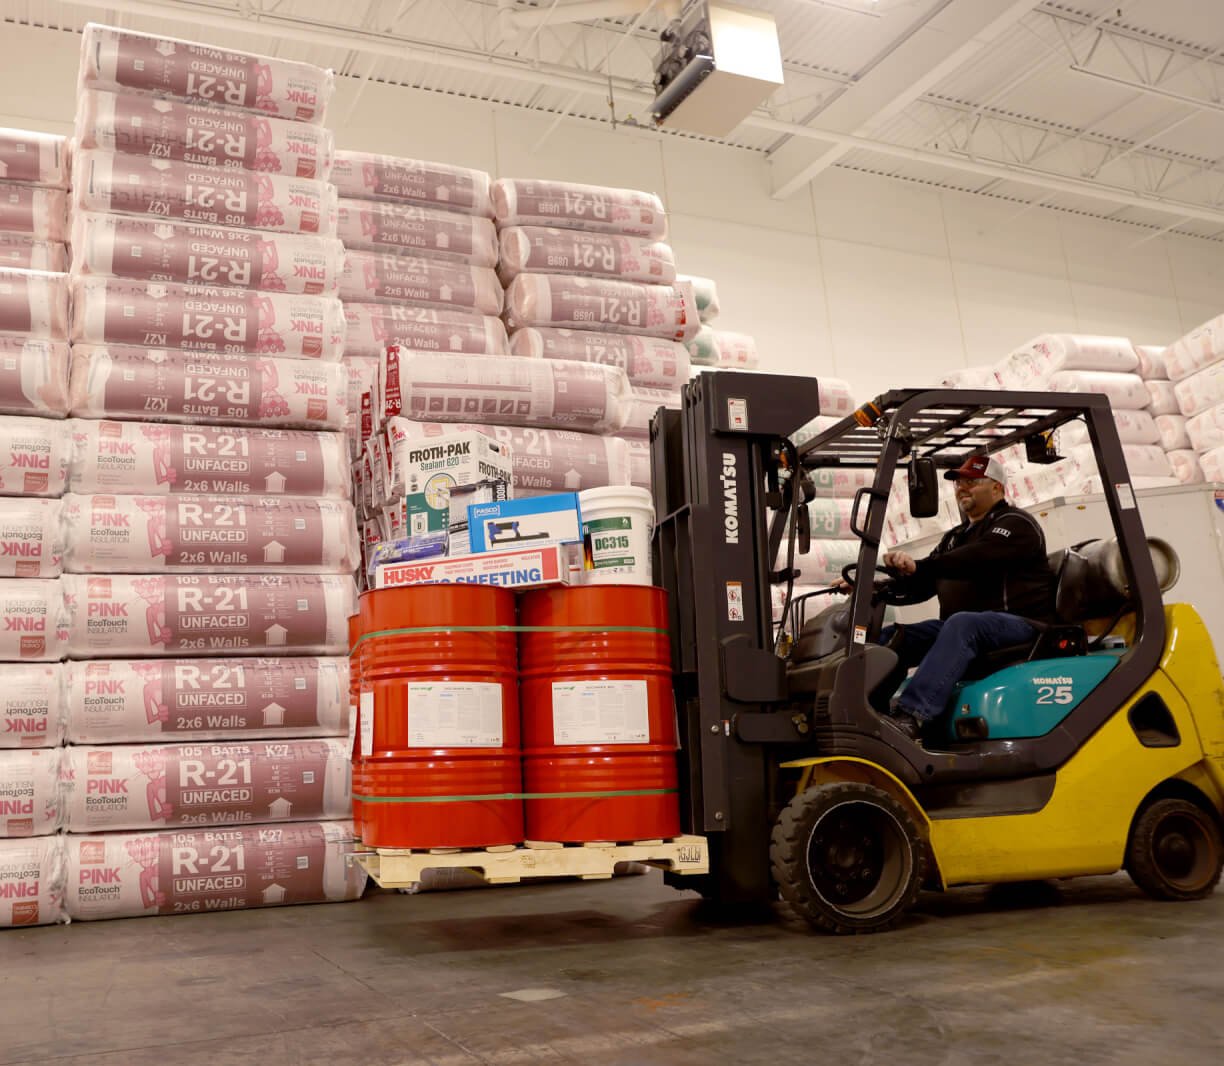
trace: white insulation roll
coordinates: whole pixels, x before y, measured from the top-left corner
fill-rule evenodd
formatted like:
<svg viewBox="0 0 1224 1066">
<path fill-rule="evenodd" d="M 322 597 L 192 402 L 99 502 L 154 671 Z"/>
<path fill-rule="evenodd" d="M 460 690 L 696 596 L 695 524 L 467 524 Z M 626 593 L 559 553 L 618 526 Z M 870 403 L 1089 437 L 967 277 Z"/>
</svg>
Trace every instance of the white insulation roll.
<svg viewBox="0 0 1224 1066">
<path fill-rule="evenodd" d="M 1224 403 L 1210 408 L 1186 420 L 1185 429 L 1190 446 L 1199 453 L 1210 451 L 1224 444 Z"/>
<path fill-rule="evenodd" d="M 640 334 L 687 342 L 695 336 L 699 328 L 691 284 L 679 283 L 668 286 L 564 275 L 520 274 L 506 290 L 506 325 L 513 330 L 531 326 L 552 326 Z"/>
<path fill-rule="evenodd" d="M 537 273 L 599 276 L 655 284 L 672 284 L 676 279 L 675 259 L 670 246 L 664 242 L 616 234 L 546 227 L 511 227 L 503 228 L 499 234 L 501 258 L 497 272 L 505 285 L 520 273 Z"/>
<path fill-rule="evenodd" d="M 720 302 L 716 282 L 710 278 L 702 276 L 683 274 L 678 276 L 678 280 L 690 282 L 693 286 L 700 320 L 703 324 L 711 322 L 717 318 L 720 312 Z"/>
<path fill-rule="evenodd" d="M 349 495 L 347 445 L 342 435 L 300 431 L 73 419 L 67 424 L 72 429 L 72 456 L 69 488 L 74 493 L 206 494 L 240 496 L 278 495 L 345 498 Z"/>
<path fill-rule="evenodd" d="M 69 346 L 66 342 L 0 336 L 0 415 L 25 415 L 61 418 L 69 411 L 68 396 Z"/>
<path fill-rule="evenodd" d="M 1095 370 L 1058 371 L 1049 378 L 1049 390 L 1062 393 L 1094 393 L 1106 395 L 1115 409 L 1141 409 L 1148 406 L 1151 398 L 1143 380 L 1138 374 Z"/>
<path fill-rule="evenodd" d="M 483 217 L 411 205 L 341 198 L 338 207 L 337 234 L 347 247 L 385 252 L 392 251 L 450 259 L 490 268 L 496 265 L 498 257 L 497 233 L 492 221 Z"/>
<path fill-rule="evenodd" d="M 282 905 L 336 902 L 359 899 L 368 879 L 363 867 L 349 861 L 352 845 L 352 823 L 344 821 L 309 822 L 275 825 L 62 837 L 67 869 L 64 909 L 73 921 L 203 913 Z"/>
<path fill-rule="evenodd" d="M 806 555 L 797 557 L 796 564 L 801 571 L 803 580 L 822 584 L 831 583 L 839 579 L 845 566 L 857 563 L 861 542 L 856 538 L 851 539 L 813 539 L 810 552 Z"/>
<path fill-rule="evenodd" d="M 66 534 L 63 523 L 63 503 L 60 499 L 0 497 L 0 578 L 55 578 L 62 573 Z"/>
<path fill-rule="evenodd" d="M 34 270 L 48 272 L 63 272 L 68 270 L 69 262 L 66 245 L 59 242 L 37 240 L 26 235 L 0 232 L 0 269 Z"/>
<path fill-rule="evenodd" d="M 69 622 L 63 579 L 7 579 L 0 582 L 0 662 L 56 662 L 65 658 L 68 646 Z"/>
<path fill-rule="evenodd" d="M 510 337 L 511 354 L 525 357 L 557 359 L 605 364 L 623 369 L 633 385 L 676 390 L 691 379 L 691 363 L 688 351 L 683 344 L 671 340 L 624 333 L 548 328 L 527 327 L 515 331 Z"/>
<path fill-rule="evenodd" d="M 72 438 L 68 422 L 37 418 L 7 416 L 0 419 L 0 494 L 11 496 L 61 496 L 65 490 L 72 447 Z"/>
<path fill-rule="evenodd" d="M 1205 368 L 1224 359 L 1224 315 L 1220 315 L 1197 327 L 1177 340 L 1164 351 L 1164 360 L 1168 378 L 1174 382 L 1178 382 Z"/>
<path fill-rule="evenodd" d="M 500 424 L 584 430 L 590 432 L 612 432 L 622 428 L 629 413 L 630 389 L 627 378 L 620 368 L 555 360 L 525 360 L 510 356 L 465 356 L 412 352 L 399 355 L 402 410 L 410 418 L 441 422 L 465 422 L 484 420 Z"/>
<path fill-rule="evenodd" d="M 345 198 L 392 201 L 431 207 L 467 214 L 491 217 L 493 213 L 490 191 L 491 179 L 485 171 L 437 162 L 355 151 L 338 150 L 331 179 Z"/>
<path fill-rule="evenodd" d="M 754 337 L 747 334 L 714 329 L 703 323 L 694 338 L 688 342 L 688 348 L 693 364 L 725 368 L 755 369 L 759 364 L 759 355 Z"/>
<path fill-rule="evenodd" d="M 39 241 L 64 242 L 68 235 L 68 195 L 66 191 L 0 181 L 0 231 L 27 236 Z"/>
<path fill-rule="evenodd" d="M 350 812 L 349 744 L 337 738 L 236 743 L 104 746 L 75 746 L 67 750 L 66 829 L 71 833 L 180 826 L 202 826 L 342 818 Z"/>
<path fill-rule="evenodd" d="M 1174 385 L 1170 380 L 1145 380 L 1144 385 L 1149 398 L 1148 409 L 1154 415 L 1175 414 L 1180 412 Z"/>
<path fill-rule="evenodd" d="M 677 410 L 682 406 L 681 395 L 678 390 L 649 388 L 635 385 L 631 387 L 631 398 L 628 406 L 629 414 L 623 427 L 618 431 L 622 436 L 648 440 L 650 421 L 660 407 Z"/>
<path fill-rule="evenodd" d="M 52 924 L 63 920 L 67 875 L 67 850 L 64 836 L 55 835 L 23 839 L 0 839 L 0 928 Z"/>
<path fill-rule="evenodd" d="M 344 351 L 344 310 L 338 298 L 95 277 L 74 279 L 72 337 L 73 343 L 113 344 L 235 354 L 262 354 L 336 361 Z"/>
<path fill-rule="evenodd" d="M 40 748 L 36 749 L 0 749 L 0 838 L 40 836 L 56 832 L 64 826 L 64 806 L 61 779 L 65 748 Z"/>
<path fill-rule="evenodd" d="M 1197 453 L 1190 449 L 1175 449 L 1167 452 L 1173 474 L 1181 484 L 1197 484 L 1206 481 Z"/>
<path fill-rule="evenodd" d="M 1026 343 L 1017 351 L 1035 354 L 1049 373 L 1078 370 L 1123 373 L 1135 372 L 1140 363 L 1131 340 L 1121 337 L 1069 334 L 1043 334 Z"/>
<path fill-rule="evenodd" d="M 490 268 L 428 257 L 349 249 L 346 254 L 339 295 L 344 301 L 395 303 L 406 302 L 469 309 L 488 315 L 499 315 L 503 307 L 503 290 L 496 273 Z"/>
<path fill-rule="evenodd" d="M 1161 431 L 1155 419 L 1148 410 L 1117 409 L 1111 411 L 1121 443 L 1146 444 L 1161 443 Z M 1078 421 L 1069 424 L 1058 430 L 1058 442 L 1060 446 L 1066 447 L 1087 442 L 1091 439 L 1087 425 Z"/>
<path fill-rule="evenodd" d="M 1167 453 L 1192 448 L 1192 444 L 1187 431 L 1187 417 L 1182 415 L 1160 415 L 1153 419 L 1158 435 L 1158 442 Z"/>
<path fill-rule="evenodd" d="M 208 225 L 335 236 L 338 203 L 334 187 L 318 180 L 143 157 L 112 152 L 90 151 L 79 153 L 74 161 L 73 201 L 78 210 L 151 216 Z"/>
<path fill-rule="evenodd" d="M 68 178 L 67 153 L 67 140 L 64 136 L 10 128 L 0 128 L 0 181 L 28 183 L 62 188 L 66 186 Z"/>
<path fill-rule="evenodd" d="M 1201 453 L 1199 457 L 1200 467 L 1206 481 L 1213 482 L 1219 482 L 1224 481 L 1224 445 L 1219 445 Z"/>
<path fill-rule="evenodd" d="M 79 213 L 73 228 L 73 270 L 78 273 L 129 278 L 144 281 L 182 282 L 225 287 L 317 295 L 336 295 L 345 256 L 342 244 L 335 238 L 166 222 L 128 216 Z"/>
<path fill-rule="evenodd" d="M 348 371 L 344 363 L 240 355 L 198 354 L 174 350 L 84 345 L 73 346 L 70 385 L 71 412 L 81 418 L 155 419 L 159 421 L 338 430 L 344 428 L 348 406 Z"/>
<path fill-rule="evenodd" d="M 69 307 L 69 278 L 67 274 L 22 270 L 0 269 L 0 334 L 9 333 L 25 337 L 64 341 L 68 339 Z"/>
<path fill-rule="evenodd" d="M 81 93 L 77 101 L 75 133 L 79 149 L 97 149 L 199 165 L 270 173 L 328 181 L 334 152 L 334 136 L 329 128 L 203 104 L 133 94 L 89 90 Z"/>
<path fill-rule="evenodd" d="M 58 663 L 0 663 L 0 748 L 57 747 L 65 737 L 67 717 L 67 675 L 65 665 Z"/>
<path fill-rule="evenodd" d="M 256 54 L 218 49 L 204 44 L 89 23 L 83 31 L 80 71 L 80 85 L 200 101 L 230 108 L 239 108 L 305 123 L 322 124 L 335 85 L 333 72 L 305 63 Z"/>
<path fill-rule="evenodd" d="M 65 683 L 62 714 L 64 735 L 73 744 L 147 743 L 174 741 L 296 738 L 345 735 L 349 726 L 348 659 L 303 656 L 297 657 L 237 659 L 96 660 L 51 667 L 20 666 L 9 669 L 62 669 Z M 0 681 L 6 677 L 0 666 Z"/>
<path fill-rule="evenodd" d="M 1135 350 L 1138 361 L 1136 371 L 1146 380 L 1167 380 L 1169 375 L 1165 362 L 1165 356 L 1166 348 L 1162 346 L 1151 346 L 1135 345 Z"/>
<path fill-rule="evenodd" d="M 379 356 L 390 344 L 420 351 L 504 355 L 508 353 L 507 330 L 499 318 L 460 308 L 431 307 L 399 304 L 345 302 L 343 309 L 346 325 L 344 355 L 364 357 Z"/>
<path fill-rule="evenodd" d="M 1139 444 L 1123 443 L 1122 449 L 1128 472 L 1132 478 L 1156 478 L 1172 476 L 1168 458 L 1162 448 L 1155 444 Z M 1096 475 L 1097 469 L 1093 446 L 1089 443 L 1074 446 L 1067 450 L 1067 457 L 1076 465 L 1084 476 Z"/>
<path fill-rule="evenodd" d="M 1224 360 L 1209 365 L 1174 384 L 1173 389 L 1181 414 L 1188 416 L 1193 416 L 1224 402 Z"/>
<path fill-rule="evenodd" d="M 583 230 L 609 232 L 660 240 L 667 235 L 667 217 L 658 195 L 643 191 L 551 181 L 500 179 L 492 185 L 493 206 L 498 226 L 557 226 Z"/>
<path fill-rule="evenodd" d="M 67 575 L 61 578 L 68 617 L 68 654 L 73 658 L 92 658 L 238 654 L 262 655 L 297 654 L 334 655 L 348 652 L 347 619 L 356 611 L 355 585 L 349 576 L 248 575 L 206 575 L 111 576 Z"/>
</svg>

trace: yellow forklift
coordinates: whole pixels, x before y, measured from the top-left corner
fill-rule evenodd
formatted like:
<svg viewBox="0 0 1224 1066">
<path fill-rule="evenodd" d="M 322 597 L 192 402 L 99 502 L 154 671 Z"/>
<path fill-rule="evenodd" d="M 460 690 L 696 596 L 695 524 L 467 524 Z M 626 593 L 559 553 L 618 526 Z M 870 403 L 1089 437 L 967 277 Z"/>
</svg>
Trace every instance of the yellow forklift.
<svg viewBox="0 0 1224 1066">
<path fill-rule="evenodd" d="M 709 839 L 709 874 L 666 879 L 727 905 L 785 902 L 816 928 L 836 933 L 875 932 L 897 925 L 923 889 L 1126 872 L 1158 900 L 1195 900 L 1213 893 L 1224 864 L 1224 685 L 1209 635 L 1192 605 L 1165 603 L 1107 399 L 1100 395 L 942 390 L 892 390 L 798 447 L 792 438 L 819 413 L 819 387 L 814 379 L 725 372 L 703 375 L 685 388 L 682 410 L 658 412 L 652 425 L 655 575 L 670 595 L 684 831 Z M 1053 434 L 1072 422 L 1087 426 L 1113 527 L 1099 540 L 1055 554 L 1058 621 L 1027 644 L 992 652 L 975 662 L 941 718 L 916 741 L 889 725 L 882 713 L 899 676 L 896 653 L 878 643 L 886 608 L 898 595 L 877 562 L 895 473 L 907 476 L 911 515 L 928 518 L 938 512 L 938 471 L 959 467 L 967 457 L 1023 445 L 1030 462 L 1059 462 Z M 863 471 L 851 522 L 859 547 L 848 604 L 809 614 L 813 598 L 792 596 L 811 537 L 807 508 L 823 471 Z M 773 588 L 785 589 L 783 620 L 773 621 Z"/>
</svg>

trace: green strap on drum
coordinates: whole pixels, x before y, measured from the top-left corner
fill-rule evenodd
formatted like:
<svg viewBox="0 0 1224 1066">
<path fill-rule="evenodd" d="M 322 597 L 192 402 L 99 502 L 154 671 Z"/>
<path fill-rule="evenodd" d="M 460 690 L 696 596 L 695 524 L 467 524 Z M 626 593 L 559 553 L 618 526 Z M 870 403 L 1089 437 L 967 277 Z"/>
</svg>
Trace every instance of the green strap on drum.
<svg viewBox="0 0 1224 1066">
<path fill-rule="evenodd" d="M 525 626 L 491 625 L 461 626 L 411 627 L 382 630 L 364 634 L 353 643 L 354 649 L 365 640 L 403 635 L 420 635 L 434 633 L 637 633 L 659 635 L 669 635 L 669 630 L 657 627 L 596 625 L 584 626 Z"/>
<path fill-rule="evenodd" d="M 643 789 L 635 790 L 545 793 L 506 793 L 475 795 L 441 796 L 370 796 L 354 793 L 352 798 L 364 804 L 396 803 L 438 803 L 562 799 L 593 799 L 673 795 L 678 789 Z"/>
</svg>

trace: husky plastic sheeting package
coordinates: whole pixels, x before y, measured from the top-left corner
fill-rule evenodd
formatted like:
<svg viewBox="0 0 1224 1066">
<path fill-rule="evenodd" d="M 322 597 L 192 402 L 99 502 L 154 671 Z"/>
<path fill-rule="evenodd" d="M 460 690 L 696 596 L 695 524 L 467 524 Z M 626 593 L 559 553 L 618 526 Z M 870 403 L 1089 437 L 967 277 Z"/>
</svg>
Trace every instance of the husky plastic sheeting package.
<svg viewBox="0 0 1224 1066">
<path fill-rule="evenodd" d="M 362 866 L 349 862 L 353 833 L 351 822 L 335 821 L 135 833 L 119 833 L 61 838 L 67 888 L 63 907 L 73 921 L 215 912 L 283 905 L 335 902 L 359 899 L 368 879 Z"/>
<path fill-rule="evenodd" d="M 62 572 L 65 537 L 63 522 L 63 502 L 59 499 L 0 497 L 0 578 L 55 578 Z"/>
<path fill-rule="evenodd" d="M 337 655 L 348 651 L 347 620 L 356 610 L 356 592 L 352 577 L 328 575 L 212 575 L 102 576 L 66 574 L 61 580 L 69 627 L 67 653 L 73 658 L 98 658 L 233 654 L 267 655 L 294 654 Z"/>
<path fill-rule="evenodd" d="M 155 216 L 160 219 L 181 220 L 204 225 L 247 228 L 334 236 L 336 231 L 337 201 L 334 187 L 317 180 L 186 163 L 111 152 L 92 151 L 80 153 L 74 161 L 73 201 L 79 210 Z"/>
<path fill-rule="evenodd" d="M 1224 358 L 1224 315 L 1220 315 L 1195 328 L 1164 350 L 1164 360 L 1168 378 L 1174 382 L 1178 382 Z"/>
<path fill-rule="evenodd" d="M 338 295 L 345 301 L 374 302 L 407 302 L 468 309 L 488 315 L 499 315 L 503 307 L 504 293 L 495 271 L 489 268 L 434 258 L 349 249 L 347 252 Z"/>
<path fill-rule="evenodd" d="M 346 425 L 348 396 L 348 370 L 343 363 L 239 355 L 199 354 L 174 350 L 80 345 L 73 346 L 70 385 L 71 412 L 84 418 L 148 419 L 171 422 L 205 423 L 340 430 Z M 0 411 L 4 406 L 3 373 L 0 369 Z M 0 368 L 3 368 L 3 348 L 0 344 Z"/>
<path fill-rule="evenodd" d="M 349 711 L 347 658 L 295 657 L 237 659 L 95 660 L 52 667 L 20 666 L 6 669 L 63 669 L 65 682 L 63 726 L 68 741 L 97 744 L 294 737 L 339 736 L 347 733 Z M 5 679 L 4 667 L 0 667 L 0 681 Z"/>
<path fill-rule="evenodd" d="M 33 271 L 0 269 L 0 333 L 20 334 L 25 337 L 64 341 L 68 339 L 69 307 L 69 278 L 67 274 Z"/>
<path fill-rule="evenodd" d="M 198 426 L 75 419 L 68 423 L 72 431 L 72 456 L 69 488 L 74 493 L 205 494 L 240 496 L 278 495 L 347 498 L 350 493 L 347 444 L 342 434 L 231 427 Z"/>
<path fill-rule="evenodd" d="M 203 44 L 89 23 L 83 31 L 80 72 L 81 85 L 166 96 L 255 111 L 300 122 L 321 124 L 334 89 L 333 72 L 304 63 L 261 55 L 219 49 Z"/>
<path fill-rule="evenodd" d="M 56 747 L 64 740 L 67 716 L 67 677 L 64 665 L 59 663 L 0 663 L 0 748 Z"/>
<path fill-rule="evenodd" d="M 62 579 L 7 579 L 0 582 L 0 662 L 57 662 L 67 655 L 69 616 L 67 612 Z"/>
<path fill-rule="evenodd" d="M 35 749 L 0 749 L 0 838 L 40 836 L 56 832 L 64 826 L 63 793 L 60 780 L 64 762 L 64 748 L 39 748 Z"/>
<path fill-rule="evenodd" d="M 67 271 L 69 264 L 67 249 L 63 243 L 39 240 L 20 234 L 0 233 L 0 269 L 32 270 L 57 273 Z"/>
<path fill-rule="evenodd" d="M 501 258 L 498 268 L 499 277 L 507 286 L 520 272 L 600 276 L 656 284 L 672 284 L 676 279 L 675 262 L 671 247 L 664 242 L 615 234 L 546 227 L 513 227 L 502 229 L 499 234 Z"/>
<path fill-rule="evenodd" d="M 484 217 L 403 204 L 341 198 L 338 207 L 337 234 L 346 247 L 386 252 L 391 251 L 450 259 L 490 268 L 496 265 L 498 257 L 497 233 L 492 221 Z"/>
<path fill-rule="evenodd" d="M 40 241 L 61 242 L 68 238 L 68 194 L 64 191 L 0 181 L 0 232 L 25 235 Z"/>
<path fill-rule="evenodd" d="M 492 185 L 493 206 L 498 226 L 552 226 L 584 230 L 609 232 L 660 240 L 667 234 L 666 214 L 659 196 L 642 191 L 551 181 L 500 179 Z"/>
<path fill-rule="evenodd" d="M 685 274 L 677 275 L 677 280 L 690 282 L 693 286 L 700 321 L 704 324 L 711 322 L 717 318 L 720 312 L 720 303 L 716 284 L 714 280 L 707 277 Z"/>
<path fill-rule="evenodd" d="M 637 386 L 630 386 L 631 398 L 628 406 L 629 414 L 623 427 L 618 431 L 622 436 L 648 440 L 650 421 L 660 407 L 678 410 L 681 406 L 681 395 L 679 391 L 664 389 L 656 389 Z"/>
<path fill-rule="evenodd" d="M 335 739 L 153 745 L 79 746 L 66 749 L 66 829 L 73 833 L 166 826 L 205 826 L 341 818 L 350 812 L 349 770 L 350 754 L 346 741 Z"/>
<path fill-rule="evenodd" d="M 354 151 L 339 150 L 336 154 L 335 164 L 331 179 L 344 198 L 394 201 L 438 208 L 468 214 L 491 217 L 493 212 L 490 194 L 491 179 L 487 172 L 443 163 Z"/>
<path fill-rule="evenodd" d="M 27 183 L 57 187 L 66 187 L 68 177 L 67 156 L 67 140 L 64 136 L 9 128 L 0 128 L 0 181 Z"/>
<path fill-rule="evenodd" d="M 648 387 L 677 389 L 691 379 L 691 361 L 685 345 L 675 341 L 632 334 L 570 329 L 528 327 L 517 330 L 509 337 L 511 354 L 527 357 L 557 359 L 605 364 L 619 367 L 625 371 L 631 383 Z"/>
<path fill-rule="evenodd" d="M 340 358 L 344 347 L 344 314 L 340 300 L 330 297 L 262 292 L 248 290 L 94 277 L 74 279 L 72 334 L 73 343 L 114 344 L 236 354 L 262 354 L 333 361 Z"/>
<path fill-rule="evenodd" d="M 620 368 L 555 360 L 526 360 L 511 356 L 470 356 L 409 352 L 400 354 L 400 386 L 404 416 L 423 421 L 452 422 L 486 421 L 499 424 L 574 429 L 595 432 L 613 432 L 625 425 L 631 399 L 628 379 Z"/>
<path fill-rule="evenodd" d="M 1181 414 L 1188 416 L 1193 416 L 1224 402 L 1224 361 L 1211 364 L 1174 384 L 1173 389 Z"/>
<path fill-rule="evenodd" d="M 0 415 L 25 415 L 61 418 L 69 411 L 68 382 L 70 353 L 68 343 L 47 340 L 0 336 Z"/>
<path fill-rule="evenodd" d="M 72 438 L 68 423 L 40 418 L 14 417 L 6 416 L 0 419 L 0 495 L 17 496 L 61 496 L 66 489 L 69 465 L 72 451 Z"/>
<path fill-rule="evenodd" d="M 504 355 L 510 351 L 505 327 L 499 318 L 459 308 L 426 307 L 407 304 L 363 303 L 346 302 L 343 306 L 346 328 L 344 347 L 346 356 L 378 356 L 391 344 L 418 351 Z"/>
<path fill-rule="evenodd" d="M 1142 378 L 1134 373 L 1086 370 L 1073 370 L 1054 373 L 1049 379 L 1049 390 L 1063 393 L 1096 393 L 1108 396 L 1113 407 L 1120 409 L 1139 409 L 1149 406 L 1150 396 Z"/>
<path fill-rule="evenodd" d="M 321 126 L 288 121 L 209 105 L 124 93 L 85 91 L 78 97 L 75 133 L 80 150 L 103 150 L 209 166 L 279 174 L 328 181 L 334 154 L 334 139 L 331 130 Z"/>
<path fill-rule="evenodd" d="M 551 326 L 641 334 L 688 342 L 695 336 L 699 327 L 691 285 L 682 282 L 671 286 L 562 275 L 522 274 L 515 278 L 506 292 L 506 325 L 513 330 L 529 326 Z"/>
<path fill-rule="evenodd" d="M 302 573 L 352 573 L 359 561 L 353 505 L 343 500 L 287 497 L 69 495 L 64 498 L 65 541 L 64 566 L 72 573 L 224 572 L 231 569 Z M 0 509 L 0 528 L 5 515 Z"/>
<path fill-rule="evenodd" d="M 0 928 L 52 924 L 63 920 L 67 873 L 67 851 L 64 837 L 56 835 L 22 839 L 0 839 Z"/>
<path fill-rule="evenodd" d="M 344 249 L 338 239 L 301 234 L 278 233 L 167 222 L 127 216 L 79 214 L 73 227 L 73 270 L 78 273 L 129 278 L 145 281 L 183 282 L 223 287 L 318 295 L 336 295 L 344 260 Z"/>
</svg>

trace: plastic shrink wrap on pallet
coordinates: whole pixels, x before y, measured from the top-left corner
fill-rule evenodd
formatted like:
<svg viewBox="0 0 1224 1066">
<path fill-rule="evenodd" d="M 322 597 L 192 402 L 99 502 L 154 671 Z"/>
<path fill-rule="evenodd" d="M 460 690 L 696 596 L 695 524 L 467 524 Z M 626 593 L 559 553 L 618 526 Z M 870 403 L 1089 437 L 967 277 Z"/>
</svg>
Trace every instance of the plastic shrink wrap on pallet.
<svg viewBox="0 0 1224 1066">
<path fill-rule="evenodd" d="M 594 231 L 609 232 L 660 240 L 667 235 L 667 220 L 662 201 L 654 194 L 642 191 L 552 181 L 501 179 L 492 184 L 493 208 L 499 226 L 551 226 Z"/>
<path fill-rule="evenodd" d="M 59 663 L 0 663 L 0 748 L 56 747 L 64 740 L 67 715 L 67 679 L 64 666 Z"/>
<path fill-rule="evenodd" d="M 335 164 L 331 179 L 344 198 L 379 200 L 413 204 L 491 218 L 493 211 L 490 193 L 491 181 L 488 172 L 443 163 L 340 149 L 336 154 Z"/>
<path fill-rule="evenodd" d="M 601 331 L 527 327 L 515 331 L 510 337 L 510 352 L 517 356 L 554 359 L 605 364 L 623 369 L 633 385 L 676 390 L 691 379 L 691 363 L 687 348 L 681 342 L 632 334 Z"/>
<path fill-rule="evenodd" d="M 7 579 L 0 582 L 0 662 L 54 662 L 64 659 L 68 650 L 69 621 L 62 579 Z"/>
<path fill-rule="evenodd" d="M 346 247 L 384 252 L 397 251 L 408 254 L 437 257 L 489 268 L 496 266 L 498 255 L 497 233 L 492 221 L 484 217 L 403 204 L 341 198 L 338 207 L 337 234 Z"/>
<path fill-rule="evenodd" d="M 69 347 L 65 342 L 0 336 L 0 415 L 40 416 L 60 419 L 69 411 L 68 395 Z"/>
<path fill-rule="evenodd" d="M 349 249 L 346 254 L 339 292 L 341 300 L 365 303 L 407 303 L 466 309 L 495 316 L 502 312 L 504 294 L 495 272 L 490 268 L 428 257 Z"/>
<path fill-rule="evenodd" d="M 22 337 L 63 341 L 68 339 L 69 313 L 69 276 L 61 273 L 0 269 L 0 333 L 18 334 Z"/>
<path fill-rule="evenodd" d="M 472 355 L 504 355 L 508 353 L 506 330 L 500 319 L 459 308 L 445 308 L 395 304 L 346 302 L 343 306 L 346 323 L 345 356 L 373 357 L 381 355 L 389 345 L 395 344 L 414 351 L 431 352 L 448 352 Z"/>
<path fill-rule="evenodd" d="M 0 419 L 0 494 L 12 496 L 61 496 L 65 490 L 72 447 L 69 423 L 42 418 L 6 416 Z"/>
<path fill-rule="evenodd" d="M 63 827 L 65 810 L 61 776 L 65 760 L 63 748 L 33 748 L 29 749 L 0 749 L 0 838 L 41 836 L 56 832 Z"/>
<path fill-rule="evenodd" d="M 0 497 L 0 578 L 55 578 L 62 572 L 66 533 L 62 499 Z"/>
<path fill-rule="evenodd" d="M 695 336 L 699 327 L 691 284 L 658 285 L 563 275 L 520 274 L 507 289 L 505 319 L 510 330 L 533 326 L 575 328 L 646 335 L 687 342 Z"/>
<path fill-rule="evenodd" d="M 21 839 L 0 839 L 0 928 L 50 924 L 63 920 L 67 873 L 67 854 L 65 840 L 61 835 Z"/>
<path fill-rule="evenodd" d="M 588 275 L 653 284 L 671 285 L 676 279 L 675 260 L 670 246 L 663 242 L 617 234 L 545 227 L 513 227 L 503 228 L 499 234 L 501 256 L 497 271 L 504 285 L 508 285 L 520 273 Z"/>
<path fill-rule="evenodd" d="M 44 242 L 64 242 L 68 235 L 68 195 L 66 191 L 0 181 L 0 232 L 22 235 Z"/>
</svg>

